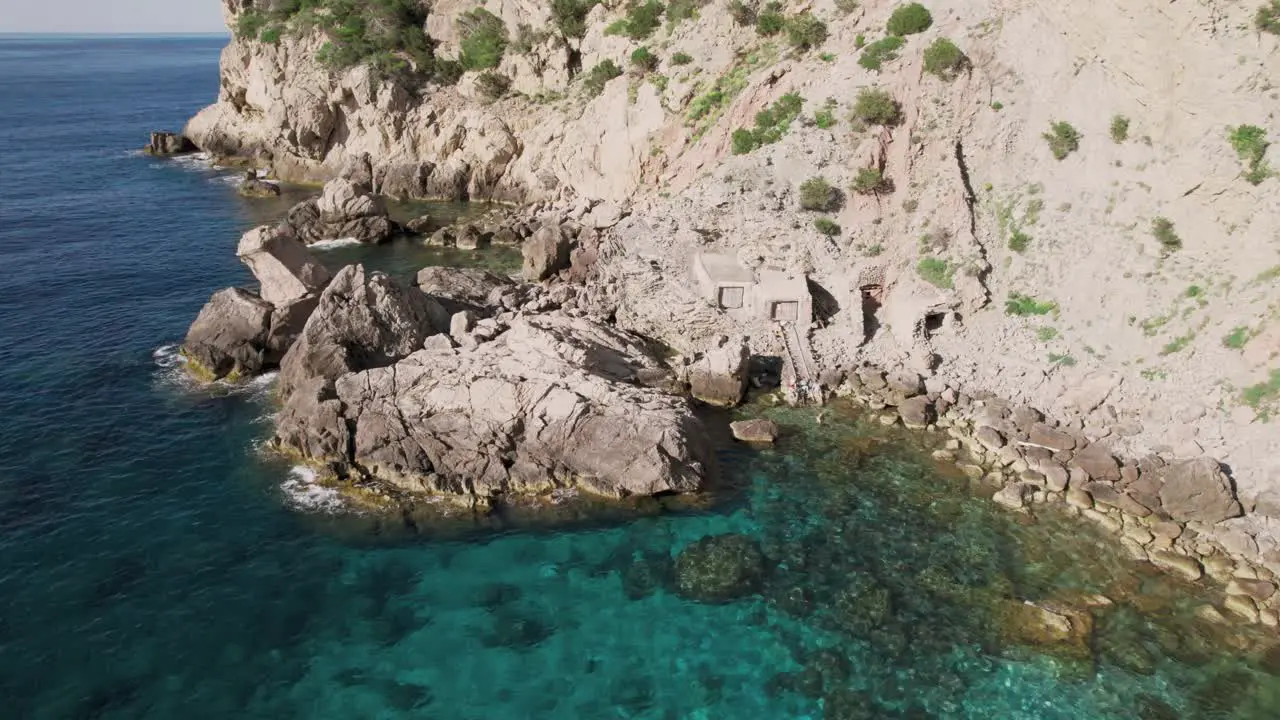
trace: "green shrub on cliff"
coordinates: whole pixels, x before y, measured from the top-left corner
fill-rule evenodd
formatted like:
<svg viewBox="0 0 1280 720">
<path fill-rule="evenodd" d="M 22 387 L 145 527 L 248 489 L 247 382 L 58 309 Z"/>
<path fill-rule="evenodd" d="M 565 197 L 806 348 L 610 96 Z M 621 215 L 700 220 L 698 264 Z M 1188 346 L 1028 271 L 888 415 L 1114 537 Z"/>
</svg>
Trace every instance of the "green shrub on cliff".
<svg viewBox="0 0 1280 720">
<path fill-rule="evenodd" d="M 1266 422 L 1280 407 L 1280 369 L 1272 369 L 1270 373 L 1268 379 L 1243 389 L 1241 393 L 1241 401 L 1246 405 L 1254 409 L 1260 419 Z"/>
<path fill-rule="evenodd" d="M 782 6 L 780 2 L 768 2 L 756 16 L 755 23 L 757 34 L 763 36 L 770 36 L 775 35 L 784 30 L 786 26 L 786 18 L 782 11 Z"/>
<path fill-rule="evenodd" d="M 1255 17 L 1255 25 L 1260 32 L 1266 32 L 1280 36 L 1280 0 L 1271 0 L 1266 4 L 1262 5 L 1258 10 Z"/>
<path fill-rule="evenodd" d="M 789 129 L 791 123 L 799 116 L 804 100 L 800 95 L 793 93 L 788 93 L 780 98 L 768 108 L 759 112 L 755 119 L 755 127 L 751 129 L 737 129 L 732 136 L 733 151 L 736 155 L 750 152 L 763 145 L 777 142 Z"/>
<path fill-rule="evenodd" d="M 802 209 L 814 211 L 830 211 L 840 202 L 837 190 L 826 181 L 824 177 L 816 176 L 810 178 L 802 183 L 799 188 L 799 204 Z"/>
<path fill-rule="evenodd" d="M 912 3 L 894 10 L 887 23 L 887 32 L 894 36 L 903 36 L 922 32 L 930 27 L 932 23 L 932 16 L 928 9 L 918 3 Z"/>
<path fill-rule="evenodd" d="M 508 41 L 508 37 L 506 27 L 502 20 L 484 8 L 476 8 L 459 16 L 456 21 L 461 36 L 459 61 L 466 70 L 480 70 L 498 67 L 500 63 Z"/>
<path fill-rule="evenodd" d="M 823 235 L 829 237 L 833 237 L 840 234 L 841 228 L 839 224 L 827 217 L 819 217 L 814 220 L 814 227 Z"/>
<path fill-rule="evenodd" d="M 859 169 L 851 186 L 852 191 L 861 195 L 880 195 L 890 193 L 895 189 L 892 180 L 884 176 L 883 171 L 875 167 L 864 167 Z"/>
<path fill-rule="evenodd" d="M 241 39 L 257 39 L 261 30 L 269 23 L 269 18 L 264 14 L 255 10 L 246 10 L 237 18 L 234 32 L 236 36 Z"/>
<path fill-rule="evenodd" d="M 708 0 L 670 0 L 665 11 L 669 27 L 673 27 L 686 20 L 696 19 L 698 16 L 698 9 L 707 4 Z"/>
<path fill-rule="evenodd" d="M 757 18 L 757 11 L 754 2 L 750 3 L 746 3 L 741 0 L 731 0 L 728 7 L 735 24 L 742 26 L 751 26 L 756 24 Z"/>
<path fill-rule="evenodd" d="M 630 57 L 631 64 L 635 67 L 643 71 L 648 72 L 656 69 L 660 62 L 659 58 L 651 52 L 647 46 L 643 46 L 633 51 Z"/>
<path fill-rule="evenodd" d="M 602 93 L 606 84 L 611 80 L 622 75 L 623 72 L 613 60 L 605 60 L 595 66 L 587 72 L 583 81 L 583 86 L 588 95 L 594 97 Z"/>
<path fill-rule="evenodd" d="M 457 69 L 448 61 L 438 61 L 434 55 L 434 44 L 423 30 L 428 12 L 418 0 L 278 0 L 268 9 L 252 9 L 241 13 L 236 22 L 236 34 L 240 37 L 257 37 L 258 41 L 275 43 L 286 36 L 304 34 L 318 29 L 328 37 L 317 56 L 319 62 L 337 70 L 364 63 L 380 74 L 411 75 L 441 82 L 456 81 Z"/>
<path fill-rule="evenodd" d="M 1266 137 L 1266 132 L 1263 128 L 1252 125 L 1242 125 L 1230 129 L 1229 141 L 1241 160 L 1245 163 L 1247 168 L 1244 174 L 1245 179 L 1252 184 L 1258 185 L 1272 175 L 1271 170 L 1265 159 L 1268 148 L 1270 144 Z"/>
<path fill-rule="evenodd" d="M 1060 161 L 1079 148 L 1080 134 L 1069 122 L 1059 121 L 1051 124 L 1050 131 L 1041 135 L 1048 143 L 1054 158 Z"/>
<path fill-rule="evenodd" d="M 875 88 L 863 88 L 856 97 L 853 110 L 853 116 L 855 120 L 866 124 L 892 126 L 898 124 L 901 118 L 900 106 L 888 92 Z"/>
<path fill-rule="evenodd" d="M 485 99 L 492 101 L 498 100 L 505 95 L 509 91 L 512 81 L 505 76 L 495 72 L 487 71 L 477 77 L 477 87 Z"/>
<path fill-rule="evenodd" d="M 937 38 L 924 52 L 923 58 L 925 71 L 945 80 L 951 80 L 964 70 L 968 63 L 968 59 L 953 42 L 946 38 Z"/>
<path fill-rule="evenodd" d="M 1152 235 L 1160 244 L 1163 252 L 1167 254 L 1182 248 L 1182 241 L 1177 234 L 1173 222 L 1164 217 L 1157 217 L 1152 220 Z"/>
<path fill-rule="evenodd" d="M 786 28 L 789 42 L 794 49 L 801 52 L 807 51 L 822 44 L 826 40 L 828 33 L 826 24 L 806 11 L 788 20 Z"/>
<path fill-rule="evenodd" d="M 586 31 L 586 16 L 600 0 L 552 0 L 551 5 L 552 21 L 566 38 L 582 38 Z"/>
<path fill-rule="evenodd" d="M 879 71 L 885 62 L 889 62 L 898 58 L 898 52 L 905 43 L 901 37 L 889 36 L 868 45 L 864 48 L 859 58 L 859 65 L 869 70 Z"/>
<path fill-rule="evenodd" d="M 1055 311 L 1059 308 L 1055 302 L 1042 302 L 1033 297 L 1019 293 L 1010 293 L 1005 305 L 1006 314 L 1014 316 L 1043 316 Z"/>
<path fill-rule="evenodd" d="M 949 289 L 954 288 L 953 277 L 954 271 L 945 260 L 935 257 L 921 258 L 917 266 L 917 272 L 921 278 L 938 288 Z"/>
<path fill-rule="evenodd" d="M 643 40 L 652 35 L 659 25 L 659 17 L 663 14 L 664 6 L 659 0 L 647 0 L 643 2 L 633 2 L 629 7 L 625 17 L 616 21 L 608 26 L 605 31 L 605 35 L 623 35 L 633 40 Z"/>
</svg>

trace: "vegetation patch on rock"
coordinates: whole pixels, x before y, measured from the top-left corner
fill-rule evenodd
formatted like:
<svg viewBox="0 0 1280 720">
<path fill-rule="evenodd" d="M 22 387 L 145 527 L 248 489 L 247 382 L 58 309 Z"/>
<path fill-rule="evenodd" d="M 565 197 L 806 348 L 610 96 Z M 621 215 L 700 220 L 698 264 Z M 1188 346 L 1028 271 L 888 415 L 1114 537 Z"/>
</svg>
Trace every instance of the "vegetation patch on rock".
<svg viewBox="0 0 1280 720">
<path fill-rule="evenodd" d="M 643 46 L 633 51 L 630 57 L 631 65 L 646 72 L 656 69 L 660 61 L 658 57 L 652 53 L 647 46 Z"/>
<path fill-rule="evenodd" d="M 665 7 L 657 0 L 648 0 L 644 2 L 634 2 L 629 6 L 626 16 L 609 25 L 605 31 L 605 35 L 622 35 L 634 40 L 643 40 L 651 36 L 661 23 L 659 19 Z"/>
<path fill-rule="evenodd" d="M 865 124 L 893 126 L 898 124 L 901 120 L 900 104 L 887 91 L 876 88 L 865 88 L 860 91 L 855 100 L 852 114 L 855 120 Z"/>
<path fill-rule="evenodd" d="M 598 4 L 600 0 L 552 0 L 551 7 L 552 21 L 566 38 L 582 38 L 586 31 L 586 16 L 594 6 Z"/>
<path fill-rule="evenodd" d="M 1270 144 L 1266 137 L 1266 132 L 1263 128 L 1252 125 L 1241 125 L 1231 129 L 1229 136 L 1230 143 L 1237 154 L 1247 167 L 1244 173 L 1245 179 L 1252 184 L 1258 185 L 1271 176 L 1272 172 L 1264 157 Z"/>
<path fill-rule="evenodd" d="M 1050 314 L 1059 308 L 1056 302 L 1042 302 L 1031 296 L 1016 292 L 1010 294 L 1006 302 L 1005 308 L 1006 314 L 1016 316 L 1041 316 Z"/>
<path fill-rule="evenodd" d="M 1157 217 L 1152 220 L 1151 232 L 1153 236 L 1159 243 L 1162 249 L 1166 254 L 1177 250 L 1182 247 L 1182 241 L 1176 232 L 1172 221 L 1164 217 Z"/>
<path fill-rule="evenodd" d="M 792 122 L 799 116 L 804 100 L 800 95 L 793 93 L 788 93 L 780 98 L 768 108 L 758 113 L 755 119 L 755 127 L 751 129 L 742 128 L 735 130 L 732 137 L 733 154 L 743 154 L 751 152 L 764 145 L 777 142 L 789 129 Z"/>
<path fill-rule="evenodd" d="M 1054 158 L 1061 161 L 1079 148 L 1080 134 L 1069 122 L 1059 121 L 1051 124 L 1050 131 L 1041 135 L 1048 143 Z"/>
<path fill-rule="evenodd" d="M 1255 17 L 1255 25 L 1260 32 L 1266 32 L 1280 36 L 1280 0 L 1271 0 L 1259 8 Z"/>
<path fill-rule="evenodd" d="M 799 190 L 800 207 L 805 210 L 820 211 L 829 211 L 838 203 L 838 191 L 822 177 L 812 177 L 802 183 Z"/>
<path fill-rule="evenodd" d="M 932 17 L 930 11 L 919 3 L 911 3 L 894 10 L 887 23 L 886 30 L 891 36 L 902 36 L 921 33 L 932 25 Z"/>
<path fill-rule="evenodd" d="M 1113 141 L 1118 144 L 1127 141 L 1130 124 L 1130 120 L 1126 117 L 1118 114 L 1112 118 L 1109 128 L 1110 135 Z"/>
<path fill-rule="evenodd" d="M 495 68 L 499 65 L 508 42 L 507 30 L 502 20 L 484 8 L 477 8 L 460 15 L 456 22 L 461 36 L 459 61 L 465 70 L 479 70 Z"/>
<path fill-rule="evenodd" d="M 954 269 L 950 267 L 946 260 L 935 257 L 921 258 L 917 266 L 917 271 L 921 278 L 938 288 L 949 289 L 954 288 L 953 277 Z"/>
<path fill-rule="evenodd" d="M 829 237 L 833 237 L 839 235 L 841 231 L 841 226 L 829 218 L 825 217 L 819 217 L 814 220 L 814 226 L 820 234 Z"/>
<path fill-rule="evenodd" d="M 787 34 L 789 42 L 794 49 L 801 52 L 807 51 L 820 45 L 826 40 L 828 33 L 826 24 L 810 13 L 805 12 L 790 19 L 787 23 Z"/>
<path fill-rule="evenodd" d="M 889 36 L 868 45 L 864 48 L 859 58 L 859 65 L 869 70 L 879 71 L 885 63 L 897 59 L 899 50 L 904 46 L 905 42 L 900 36 Z"/>
<path fill-rule="evenodd" d="M 624 74 L 621 68 L 611 60 L 605 60 L 593 67 L 586 75 L 583 81 L 583 87 L 587 94 L 592 97 L 600 95 L 609 81 Z"/>
<path fill-rule="evenodd" d="M 865 195 L 878 195 L 893 192 L 893 182 L 884 175 L 881 169 L 874 167 L 865 167 L 859 169 L 851 188 L 855 193 Z"/>
<path fill-rule="evenodd" d="M 968 59 L 960 49 L 950 40 L 946 38 L 937 38 L 925 51 L 923 57 L 925 71 L 945 80 L 952 80 L 968 66 Z"/>
</svg>

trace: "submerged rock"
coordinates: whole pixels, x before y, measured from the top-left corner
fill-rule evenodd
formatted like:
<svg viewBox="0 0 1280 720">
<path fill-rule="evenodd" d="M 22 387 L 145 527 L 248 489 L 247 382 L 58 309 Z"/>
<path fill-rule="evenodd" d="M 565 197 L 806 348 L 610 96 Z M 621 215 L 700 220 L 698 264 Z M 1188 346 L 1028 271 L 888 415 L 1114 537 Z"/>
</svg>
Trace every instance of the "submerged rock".
<svg viewBox="0 0 1280 720">
<path fill-rule="evenodd" d="M 408 491 L 486 497 L 501 493 L 537 493 L 571 485 L 613 497 L 699 490 L 715 461 L 700 423 L 682 399 L 633 384 L 638 369 L 657 364 L 637 338 L 582 318 L 539 316 L 518 319 L 494 339 L 457 350 L 446 347 L 414 352 L 395 363 L 394 357 L 424 343 L 406 327 L 425 328 L 421 315 L 407 306 L 385 313 L 380 302 L 346 300 L 327 304 L 330 295 L 346 295 L 348 267 L 334 281 L 282 369 L 281 387 L 306 389 L 306 398 L 287 404 L 276 433 L 281 444 L 316 459 L 350 462 L 361 472 Z M 350 441 L 319 449 L 310 439 L 313 424 L 321 434 L 338 432 L 333 413 L 339 407 Z M 306 382 L 337 377 L 332 393 Z M 393 323 L 406 326 L 396 333 L 378 334 Z"/>
<path fill-rule="evenodd" d="M 1069 607 L 1034 603 L 1027 601 L 1010 600 L 1005 603 L 1001 628 L 1005 641 L 1013 644 L 1028 646 L 1064 659 L 1092 664 L 1094 624 L 1093 617 L 1088 611 Z"/>
<path fill-rule="evenodd" d="M 730 534 L 702 538 L 682 551 L 676 560 L 675 574 L 677 593 L 687 598 L 704 602 L 726 602 L 755 593 L 760 589 L 764 574 L 764 559 L 757 543 L 746 535 Z"/>
<path fill-rule="evenodd" d="M 661 553 L 649 553 L 632 559 L 622 572 L 622 580 L 623 590 L 629 599 L 636 600 L 641 599 L 665 587 L 670 580 L 672 563 L 669 555 Z"/>
<path fill-rule="evenodd" d="M 754 419 L 752 420 L 736 421 L 731 423 L 730 428 L 735 438 L 743 442 L 756 443 L 771 443 L 775 441 L 778 435 L 778 427 L 773 421 L 766 419 Z"/>
<path fill-rule="evenodd" d="M 405 229 L 409 232 L 416 235 L 425 235 L 431 232 L 435 226 L 435 219 L 429 214 L 425 213 L 412 219 L 405 224 Z"/>
</svg>

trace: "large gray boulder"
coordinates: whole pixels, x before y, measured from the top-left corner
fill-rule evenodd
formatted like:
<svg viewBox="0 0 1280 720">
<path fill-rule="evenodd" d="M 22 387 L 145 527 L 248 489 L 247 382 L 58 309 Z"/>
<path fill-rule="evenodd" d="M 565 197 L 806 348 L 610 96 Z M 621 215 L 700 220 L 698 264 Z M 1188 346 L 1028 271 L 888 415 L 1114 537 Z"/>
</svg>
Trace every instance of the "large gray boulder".
<svg viewBox="0 0 1280 720">
<path fill-rule="evenodd" d="M 1169 465 L 1159 470 L 1163 483 L 1159 492 L 1160 501 L 1167 513 L 1174 519 L 1182 522 L 1197 521 L 1211 524 L 1242 515 L 1243 511 L 1237 499 L 1230 480 L 1222 470 L 1218 462 L 1207 456 Z"/>
<path fill-rule="evenodd" d="M 539 282 L 550 277 L 555 273 L 569 266 L 570 258 L 570 242 L 558 225 L 546 224 L 533 234 L 524 244 L 522 248 L 523 260 L 522 275 L 528 282 Z"/>
<path fill-rule="evenodd" d="M 188 360 L 188 369 L 197 378 L 210 381 L 227 377 L 240 378 L 260 372 L 266 364 L 266 356 L 273 306 L 250 292 L 237 288 L 229 288 L 216 292 L 205 305 L 188 331 L 181 351 Z"/>
<path fill-rule="evenodd" d="M 378 243 L 389 239 L 398 231 L 398 227 L 390 218 L 383 202 L 369 192 L 365 186 L 344 178 L 339 178 L 326 183 L 320 197 L 305 201 L 294 206 L 288 213 L 285 224 L 294 235 L 307 245 L 329 240 L 352 239 L 366 243 Z"/>
<path fill-rule="evenodd" d="M 487 497 L 501 493 L 536 493 L 570 485 L 613 497 L 699 490 L 715 462 L 701 423 L 682 399 L 633 383 L 639 371 L 659 365 L 638 338 L 583 318 L 546 315 L 520 318 L 493 340 L 462 349 L 438 342 L 389 366 L 344 374 L 335 381 L 331 396 L 313 379 L 302 381 L 280 417 L 276 441 L 315 460 L 351 462 L 358 471 L 411 492 Z M 312 323 L 325 316 L 324 300 Z M 338 436 L 349 427 L 349 445 Z M 293 352 L 305 352 L 305 337 Z M 341 273 L 330 290 L 344 281 Z"/>
<path fill-rule="evenodd" d="M 367 272 L 360 264 L 342 268 L 328 285 L 297 339 L 281 362 L 280 388 L 283 397 L 288 398 L 292 392 L 314 378 L 332 381 L 348 373 L 389 365 L 421 348 L 427 336 L 449 329 L 433 324 L 432 317 L 447 317 L 434 301 L 415 289 L 403 287 L 381 272 Z"/>
<path fill-rule="evenodd" d="M 325 288 L 331 278 L 329 271 L 315 259 L 303 244 L 282 228 L 275 226 L 265 225 L 250 230 L 242 236 L 237 248 L 237 255 L 259 281 L 261 298 L 276 306 L 290 305 L 308 296 L 316 296 Z"/>
<path fill-rule="evenodd" d="M 199 150 L 192 141 L 183 135 L 165 131 L 151 132 L 148 144 L 144 147 L 144 152 L 152 155 L 165 156 L 195 152 Z"/>
<path fill-rule="evenodd" d="M 697 399 L 708 404 L 721 407 L 732 407 L 740 402 L 746 389 L 748 378 L 749 350 L 746 339 L 740 336 L 732 338 L 722 336 L 692 365 L 689 378 L 691 394 Z"/>
<path fill-rule="evenodd" d="M 279 197 L 282 191 L 279 184 L 265 180 L 259 178 L 254 170 L 247 170 L 237 188 L 238 193 L 244 197 L 259 198 Z"/>
<path fill-rule="evenodd" d="M 488 310 L 499 307 L 501 294 L 519 289 L 519 284 L 511 279 L 486 270 L 480 269 L 432 266 L 423 269 L 416 275 L 416 285 L 423 292 L 437 299 L 450 314 L 466 310 L 486 314 Z"/>
</svg>

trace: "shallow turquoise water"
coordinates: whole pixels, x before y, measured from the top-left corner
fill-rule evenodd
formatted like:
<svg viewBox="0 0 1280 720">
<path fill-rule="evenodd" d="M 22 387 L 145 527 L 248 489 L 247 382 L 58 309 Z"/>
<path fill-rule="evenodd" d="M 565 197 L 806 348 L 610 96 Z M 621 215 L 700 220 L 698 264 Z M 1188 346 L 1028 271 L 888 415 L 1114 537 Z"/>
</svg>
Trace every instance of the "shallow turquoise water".
<svg viewBox="0 0 1280 720">
<path fill-rule="evenodd" d="M 497 529 L 444 540 L 417 535 L 383 518 L 352 515 L 255 448 L 269 430 L 269 384 L 234 392 L 197 390 L 181 381 L 167 354 L 213 289 L 250 280 L 232 254 L 240 230 L 276 217 L 284 205 L 240 200 L 224 174 L 195 164 L 155 161 L 131 152 L 154 127 L 175 126 L 216 93 L 219 39 L 31 41 L 0 41 L 0 315 L 0 600 L 0 692 L 7 717 L 30 718 L 768 718 L 1271 718 L 1280 692 L 1253 645 L 1190 618 L 1201 595 L 1131 567 L 1091 531 L 1057 519 L 1026 527 L 1001 514 L 901 438 L 835 413 L 820 430 L 805 413 L 780 414 L 788 439 L 773 452 L 724 451 L 731 478 L 741 487 L 703 510 L 580 524 L 571 531 Z M 672 592 L 671 562 L 690 542 L 722 533 L 745 533 L 762 548 L 767 573 L 759 592 L 725 605 L 690 602 Z M 1085 591 L 1107 594 L 1117 605 L 1097 612 L 1097 632 L 1085 664 L 1026 649 L 1004 637 L 1001 610 L 1009 600 L 1071 600 Z M 405 275 L 432 257 L 403 242 L 387 248 L 326 250 L 330 264 L 357 258 Z"/>
</svg>

